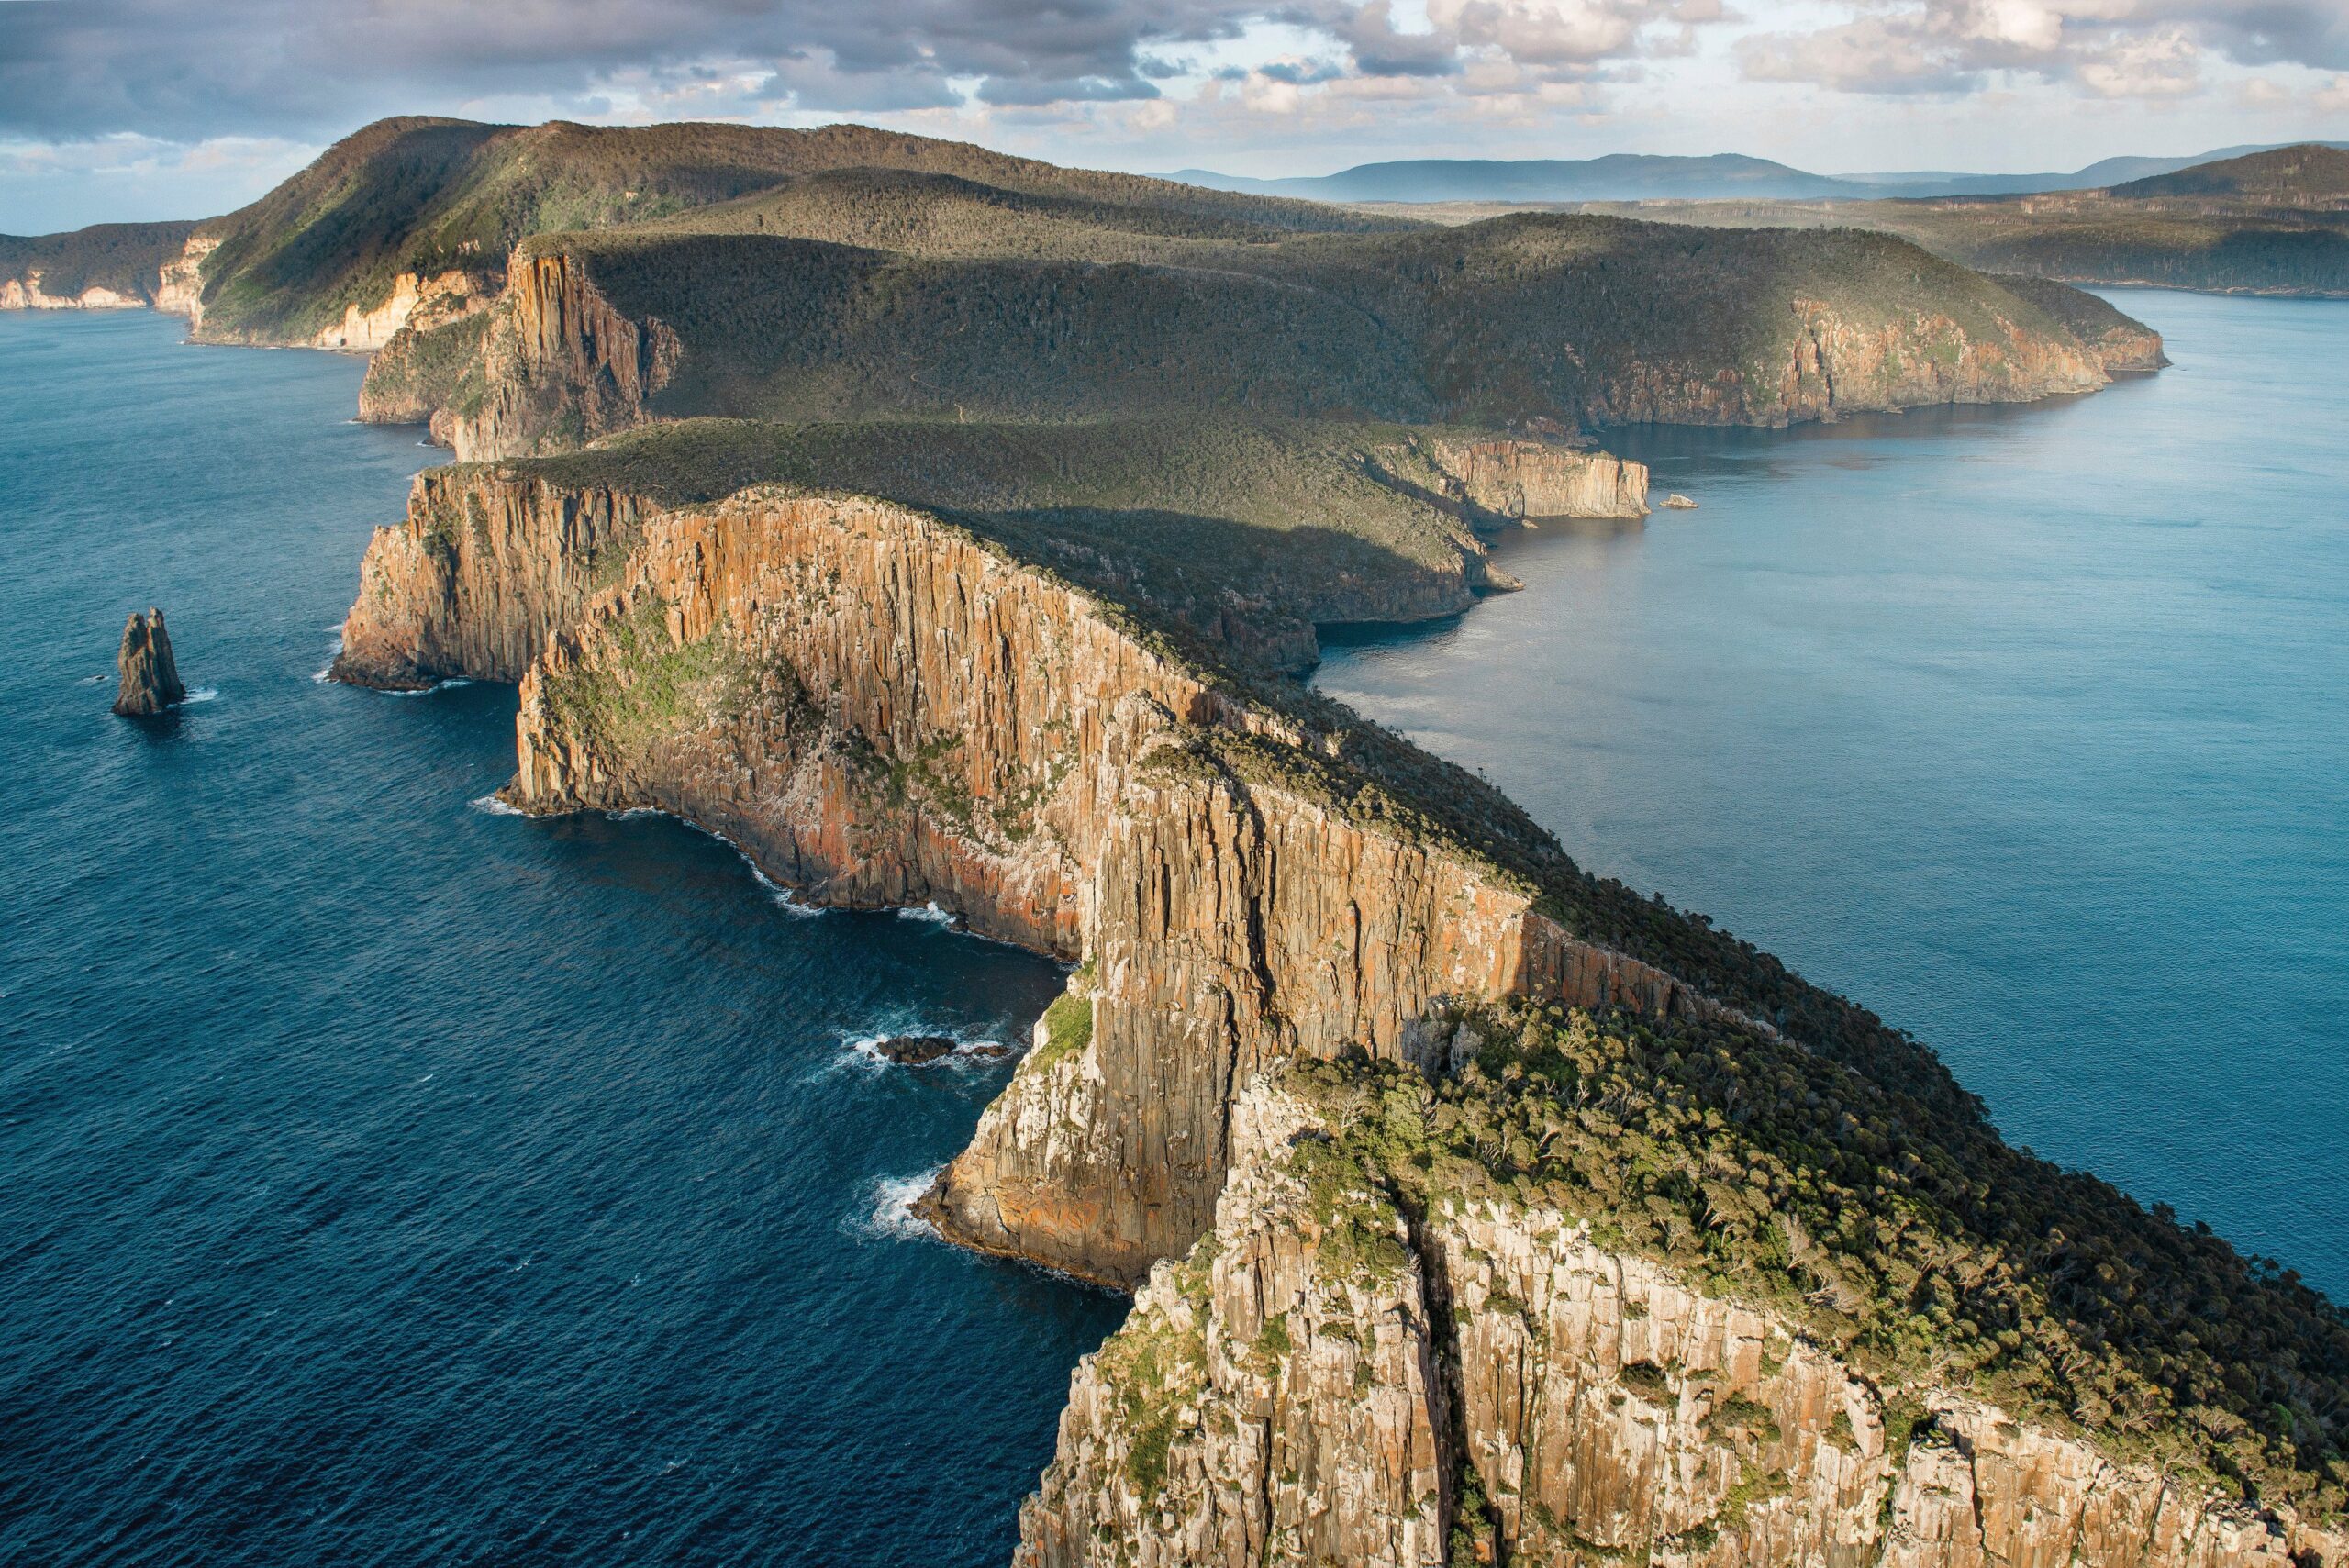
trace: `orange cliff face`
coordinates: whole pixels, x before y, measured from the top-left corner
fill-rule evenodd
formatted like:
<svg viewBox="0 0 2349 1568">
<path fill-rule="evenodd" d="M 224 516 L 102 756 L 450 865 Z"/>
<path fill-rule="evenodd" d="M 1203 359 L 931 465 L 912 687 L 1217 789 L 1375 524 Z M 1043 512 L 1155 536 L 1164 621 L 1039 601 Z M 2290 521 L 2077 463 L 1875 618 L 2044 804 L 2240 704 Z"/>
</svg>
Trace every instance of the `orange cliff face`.
<svg viewBox="0 0 2349 1568">
<path fill-rule="evenodd" d="M 513 805 L 536 812 L 658 806 L 720 832 L 816 904 L 940 905 L 983 932 L 1088 962 L 1091 1040 L 1057 1069 L 1024 1070 L 930 1198 L 930 1213 L 955 1239 L 1122 1284 L 1191 1244 L 1207 1226 L 1226 1167 L 1224 1119 L 1237 1083 L 1291 1054 L 1330 1055 L 1354 1045 L 1416 1061 L 1413 1022 L 1442 999 L 1536 993 L 1669 1009 L 1708 1006 L 1658 970 L 1577 941 L 1537 910 L 1531 887 L 1443 836 L 1349 803 L 1345 732 L 1317 730 L 1240 694 L 1115 606 L 933 516 L 871 499 L 769 489 L 651 518 L 618 580 L 548 642 L 524 676 Z"/>
<path fill-rule="evenodd" d="M 1654 969 L 1575 940 L 1536 910 L 1532 889 L 1440 834 L 1355 808 L 1346 728 L 1324 730 L 1250 697 L 1129 611 L 921 510 L 870 499 L 772 488 L 668 512 L 608 485 L 557 485 L 518 472 L 470 467 L 420 475 L 406 521 L 372 544 L 334 673 L 360 684 L 410 687 L 457 675 L 523 681 L 514 803 L 534 812 L 659 806 L 722 833 L 813 902 L 864 906 L 940 904 L 984 932 L 1090 963 L 1094 1033 L 1074 1077 L 1025 1073 L 935 1195 L 934 1214 L 958 1239 L 1125 1284 L 1205 1228 L 1224 1169 L 1223 1112 L 1238 1078 L 1295 1053 L 1330 1054 L 1357 1041 L 1412 1060 L 1412 1021 L 1441 997 L 1540 993 L 1687 1008 L 1694 995 Z M 1080 1094 L 1085 1140 L 1029 1137 L 1028 1100 Z M 1471 472 L 1468 488 L 1497 506 L 1488 476 Z M 1606 459 L 1610 499 L 1631 479 Z"/>
<path fill-rule="evenodd" d="M 683 352 L 675 333 L 657 319 L 640 323 L 627 317 L 590 282 L 578 260 L 559 250 L 540 251 L 517 250 L 507 271 L 507 283 L 479 351 L 484 395 L 463 410 L 441 408 L 429 416 L 432 437 L 465 462 L 561 450 L 650 419 L 651 401 L 674 374 Z"/>
<path fill-rule="evenodd" d="M 347 632 L 348 676 L 521 672 L 518 770 L 505 798 L 530 813 L 657 806 L 721 833 L 816 905 L 941 905 L 980 931 L 1081 962 L 1009 1083 L 919 1207 L 948 1239 L 1138 1291 L 1133 1318 L 1076 1372 L 1054 1462 L 1020 1518 L 1025 1564 L 1440 1562 L 1465 1529 L 1475 1560 L 1578 1564 L 1639 1557 L 1726 1568 L 1817 1561 L 1886 1568 L 1976 1568 L 1991 1562 L 2140 1568 L 2344 1568 L 2339 1532 L 2115 1457 L 2078 1436 L 2011 1418 L 1962 1389 L 1890 1385 L 1803 1341 L 1801 1326 L 1604 1240 L 1522 1186 L 1411 1205 L 1367 1168 L 1333 1176 L 1312 1162 L 1342 1118 L 1283 1088 L 1285 1065 L 1358 1050 L 1441 1074 L 1481 1045 L 1456 1009 L 1518 995 L 1776 1032 L 1669 971 L 1578 935 L 1540 885 L 1431 807 L 1480 786 L 1345 714 L 1239 678 L 1149 619 L 930 511 L 868 497 L 774 485 L 665 510 L 613 491 L 484 467 L 425 476 L 406 527 L 380 531 Z M 1503 452 L 1462 488 L 1539 492 L 1523 454 Z"/>
<path fill-rule="evenodd" d="M 446 677 L 518 681 L 559 628 L 573 621 L 606 573 L 617 573 L 651 506 L 623 489 L 602 485 L 556 486 L 525 476 L 433 469 L 417 475 L 404 523 L 377 529 L 362 564 L 361 591 L 346 618 L 333 676 L 351 683 L 393 689 L 422 688 Z"/>
</svg>

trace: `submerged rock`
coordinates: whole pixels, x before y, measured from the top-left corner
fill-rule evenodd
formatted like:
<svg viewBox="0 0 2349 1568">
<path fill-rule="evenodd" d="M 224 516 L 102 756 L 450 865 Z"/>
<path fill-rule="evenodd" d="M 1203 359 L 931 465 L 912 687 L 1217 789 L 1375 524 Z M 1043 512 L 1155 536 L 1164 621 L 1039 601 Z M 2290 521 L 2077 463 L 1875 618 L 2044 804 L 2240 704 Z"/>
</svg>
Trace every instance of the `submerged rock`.
<svg viewBox="0 0 2349 1568">
<path fill-rule="evenodd" d="M 184 699 L 187 693 L 179 677 L 161 610 L 151 607 L 144 616 L 135 612 L 128 619 L 118 655 L 120 683 L 113 711 L 123 716 L 147 716 L 158 714 Z"/>
<path fill-rule="evenodd" d="M 904 1065 L 924 1065 L 955 1052 L 959 1046 L 952 1038 L 935 1035 L 917 1035 L 887 1038 L 877 1042 L 874 1049 L 886 1060 Z"/>
</svg>

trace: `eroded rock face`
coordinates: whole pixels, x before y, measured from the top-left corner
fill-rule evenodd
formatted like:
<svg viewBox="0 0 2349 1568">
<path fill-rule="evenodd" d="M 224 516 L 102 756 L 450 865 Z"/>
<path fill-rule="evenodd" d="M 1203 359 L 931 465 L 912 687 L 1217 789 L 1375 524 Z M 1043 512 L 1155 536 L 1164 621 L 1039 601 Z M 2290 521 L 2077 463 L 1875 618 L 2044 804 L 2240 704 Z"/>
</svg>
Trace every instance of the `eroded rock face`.
<svg viewBox="0 0 2349 1568">
<path fill-rule="evenodd" d="M 933 516 L 872 499 L 771 489 L 647 517 L 607 495 L 575 496 L 476 473 L 423 479 L 408 526 L 378 534 L 338 673 L 378 684 L 413 684 L 450 673 L 495 674 L 524 662 L 514 804 L 536 812 L 657 806 L 720 831 L 814 902 L 869 906 L 939 904 L 984 933 L 1091 963 L 1092 1036 L 1085 1052 L 1051 1073 L 1023 1071 L 941 1182 L 930 1211 L 955 1239 L 1125 1285 L 1188 1247 L 1208 1225 L 1227 1165 L 1232 1085 L 1292 1053 L 1328 1055 L 1358 1041 L 1402 1061 L 1421 1059 L 1412 1023 L 1440 998 L 1534 993 L 1667 1009 L 1707 1005 L 1662 972 L 1575 940 L 1533 909 L 1532 892 L 1494 866 L 1401 827 L 1362 822 L 1317 792 L 1314 771 L 1346 744 L 1240 696 L 1103 601 Z M 592 535 L 619 557 L 605 589 L 578 566 Z"/>
<path fill-rule="evenodd" d="M 559 250 L 539 253 L 527 247 L 514 252 L 482 352 L 482 373 L 488 391 L 476 407 L 437 410 L 429 420 L 434 439 L 451 448 L 461 462 L 563 450 L 646 420 L 651 399 L 674 374 L 681 354 L 676 334 L 658 319 L 639 323 L 622 315 L 586 277 L 580 261 Z"/>
<path fill-rule="evenodd" d="M 127 622 L 118 654 L 119 686 L 113 711 L 127 717 L 153 716 L 185 699 L 187 694 L 178 673 L 161 608 L 151 608 L 143 614 L 134 612 Z"/>
<path fill-rule="evenodd" d="M 1665 360 L 1641 363 L 1593 387 L 1586 417 L 1595 425 L 1648 422 L 1784 426 L 1862 411 L 1892 410 L 1944 404 L 2020 401 L 2098 389 L 2110 380 L 2099 357 L 2070 339 L 2034 333 L 2009 321 L 1999 336 L 1974 337 L 1945 315 L 1916 315 L 1878 322 L 1854 322 L 1824 302 L 1797 299 L 1792 305 L 1799 327 L 1787 362 L 1719 368 L 1705 375 Z"/>
<path fill-rule="evenodd" d="M 1428 442 L 1431 453 L 1454 479 L 1454 495 L 1479 513 L 1510 521 L 1556 517 L 1636 518 L 1648 515 L 1646 466 L 1601 453 L 1584 452 L 1553 444 L 1527 440 L 1437 440 Z"/>
<path fill-rule="evenodd" d="M 2307 1568 L 2349 1562 L 2349 1540 L 2296 1518 L 2229 1502 L 1946 1389 L 1877 1389 L 1770 1314 L 1694 1289 L 1656 1261 L 1607 1251 L 1558 1213 L 1484 1199 L 1406 1217 L 1375 1168 L 1331 1162 L 1314 1116 L 1260 1077 L 1234 1101 L 1234 1164 L 1211 1231 L 1185 1261 L 1154 1270 L 1129 1325 L 1076 1369 L 1056 1456 L 1021 1515 L 1020 1565 L 1378 1562 L 1586 1565 L 1640 1561 L 1733 1568 L 1833 1564 L 1919 1568 Z"/>
<path fill-rule="evenodd" d="M 202 263 L 220 244 L 218 237 L 200 233 L 190 236 L 180 256 L 161 264 L 152 305 L 158 311 L 188 316 L 192 330 L 202 328 Z"/>
<path fill-rule="evenodd" d="M 311 346 L 352 352 L 372 352 L 384 347 L 401 328 L 413 325 L 423 330 L 489 306 L 495 295 L 495 280 L 477 273 L 453 269 L 428 277 L 406 272 L 395 276 L 392 292 L 372 308 L 362 309 L 355 301 L 346 305 L 342 320 L 320 331 Z"/>
<path fill-rule="evenodd" d="M 452 675 L 523 681 L 515 804 L 537 812 L 656 806 L 721 832 L 813 901 L 868 906 L 939 904 L 985 933 L 1091 963 L 1087 1051 L 1053 1073 L 1022 1072 L 939 1184 L 929 1212 L 955 1239 L 1123 1285 L 1188 1247 L 1208 1224 L 1228 1163 L 1228 1110 L 1235 1084 L 1291 1054 L 1327 1055 L 1359 1042 L 1395 1059 L 1435 1062 L 1414 1023 L 1438 999 L 1531 994 L 1670 1014 L 1712 1005 L 1660 970 L 1575 939 L 1535 909 L 1531 890 L 1488 863 L 1401 827 L 1360 820 L 1322 794 L 1314 774 L 1349 744 L 1241 696 L 1110 604 L 920 510 L 867 499 L 775 488 L 669 513 L 607 486 L 559 486 L 518 472 L 475 467 L 420 475 L 406 521 L 372 542 L 334 674 L 360 684 L 416 688 Z M 1578 453 L 1562 471 L 1628 481 Z"/>
<path fill-rule="evenodd" d="M 1140 1292 L 1126 1327 L 1076 1369 L 1061 1426 L 1059 1454 L 1022 1511 L 1018 1568 L 1069 1568 L 1108 1562 L 1153 1568 L 1338 1563 L 1407 1568 L 1443 1562 L 1450 1493 L 1441 1372 L 1423 1278 L 1402 1217 L 1382 1194 L 1333 1173 L 1319 1185 L 1277 1159 L 1293 1129 L 1277 1097 L 1245 1096 L 1235 1106 L 1234 1138 L 1243 1155 L 1219 1205 L 1215 1231 L 1186 1261 L 1159 1264 Z M 1361 1250 L 1341 1268 L 1325 1260 L 1325 1242 L 1337 1227 Z"/>
<path fill-rule="evenodd" d="M 615 578 L 650 509 L 637 495 L 605 485 L 554 487 L 535 479 L 483 471 L 435 470 L 417 474 L 404 523 L 376 530 L 362 562 L 361 590 L 345 621 L 333 678 L 387 689 L 414 689 L 452 677 L 518 681 L 559 628 L 574 622 L 592 592 Z"/>
</svg>

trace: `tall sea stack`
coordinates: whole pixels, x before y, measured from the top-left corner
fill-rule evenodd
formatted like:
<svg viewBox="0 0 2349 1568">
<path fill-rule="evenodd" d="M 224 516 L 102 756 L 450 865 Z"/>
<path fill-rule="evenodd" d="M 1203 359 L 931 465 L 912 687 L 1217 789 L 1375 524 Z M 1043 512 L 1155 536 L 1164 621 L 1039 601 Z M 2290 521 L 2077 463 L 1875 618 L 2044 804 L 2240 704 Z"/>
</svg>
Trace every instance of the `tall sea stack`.
<svg viewBox="0 0 2349 1568">
<path fill-rule="evenodd" d="M 151 607 L 144 616 L 135 612 L 128 619 L 118 656 L 119 687 L 113 712 L 126 716 L 156 715 L 185 698 L 187 693 L 179 677 L 161 610 Z"/>
</svg>

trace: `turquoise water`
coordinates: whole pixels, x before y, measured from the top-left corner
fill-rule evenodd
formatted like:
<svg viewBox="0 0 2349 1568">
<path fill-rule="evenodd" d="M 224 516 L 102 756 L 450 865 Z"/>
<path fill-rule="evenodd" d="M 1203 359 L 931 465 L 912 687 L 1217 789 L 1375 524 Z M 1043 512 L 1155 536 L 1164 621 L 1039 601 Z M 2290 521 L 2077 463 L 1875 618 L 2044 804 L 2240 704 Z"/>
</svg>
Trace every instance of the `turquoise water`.
<svg viewBox="0 0 2349 1568">
<path fill-rule="evenodd" d="M 184 348 L 163 317 L 0 317 L 0 1564 L 1000 1563 L 1011 1551 L 1018 1502 L 1049 1458 L 1069 1369 L 1122 1315 L 1115 1300 L 918 1237 L 901 1197 L 963 1144 L 1004 1067 L 882 1068 L 852 1043 L 884 1029 L 1011 1037 L 1059 987 L 1052 964 L 915 919 L 785 911 L 725 846 L 659 817 L 531 823 L 472 806 L 512 769 L 514 693 L 483 685 L 401 698 L 317 683 L 371 525 L 396 518 L 422 451 L 412 434 L 349 426 L 361 365 L 321 354 Z M 155 724 L 112 717 L 112 657 L 127 613 L 164 605 L 195 705 Z"/>
<path fill-rule="evenodd" d="M 2349 306 L 2115 291 L 2110 297 L 2166 335 L 2175 368 L 2056 406 L 1909 413 L 1784 432 L 1621 430 L 1608 442 L 1701 504 L 1631 528 L 1554 526 L 1511 536 L 1500 562 L 1530 586 L 1430 629 L 1332 637 L 1317 684 L 1494 779 L 1592 867 L 1701 911 L 1932 1042 L 2012 1140 L 2179 1209 L 2345 1297 L 2349 1289 Z"/>
</svg>

